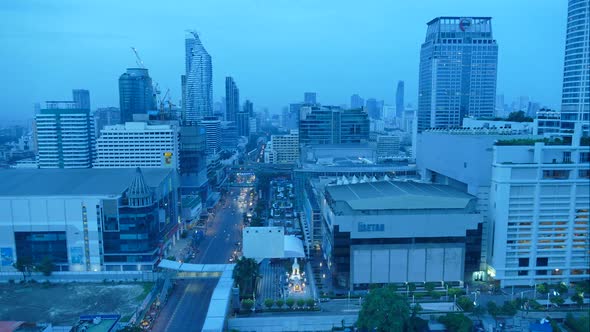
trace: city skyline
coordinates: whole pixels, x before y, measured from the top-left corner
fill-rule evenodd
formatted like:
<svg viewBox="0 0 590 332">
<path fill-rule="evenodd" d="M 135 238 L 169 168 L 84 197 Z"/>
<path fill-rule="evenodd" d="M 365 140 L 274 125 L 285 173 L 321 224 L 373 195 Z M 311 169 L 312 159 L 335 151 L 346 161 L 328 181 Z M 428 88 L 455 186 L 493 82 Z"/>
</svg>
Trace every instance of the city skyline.
<svg viewBox="0 0 590 332">
<path fill-rule="evenodd" d="M 566 16 L 568 4 L 557 2 L 548 4 L 524 17 L 514 16 L 534 3 L 527 0 L 516 5 L 506 2 L 475 4 L 464 1 L 454 1 L 445 5 L 433 4 L 424 10 L 414 10 L 415 4 L 388 5 L 381 2 L 358 8 L 358 4 L 345 2 L 335 15 L 333 3 L 267 4 L 267 15 L 254 12 L 247 5 L 237 4 L 224 15 L 236 19 L 232 27 L 225 27 L 205 14 L 218 8 L 216 3 L 188 4 L 158 10 L 158 17 L 174 19 L 163 28 L 149 27 L 149 22 L 130 26 L 123 24 L 99 25 L 94 16 L 101 12 L 102 7 L 90 4 L 81 9 L 73 2 L 65 1 L 60 5 L 39 5 L 31 1 L 0 6 L 0 12 L 32 24 L 25 27 L 15 23 L 0 35 L 8 50 L 5 63 L 0 66 L 10 74 L 21 67 L 16 85 L 1 80 L 0 86 L 13 97 L 6 106 L 9 111 L 0 111 L 0 116 L 20 119 L 33 116 L 32 103 L 52 99 L 64 99 L 63 92 L 73 86 L 90 90 L 94 108 L 117 105 L 116 77 L 126 68 L 134 66 L 134 57 L 128 46 L 136 47 L 155 81 L 164 89 L 170 88 L 172 101 L 180 106 L 181 91 L 179 77 L 182 72 L 184 29 L 197 28 L 215 64 L 213 74 L 213 99 L 218 100 L 224 93 L 224 77 L 230 75 L 240 82 L 243 96 L 276 114 L 288 103 L 301 101 L 302 91 L 316 91 L 320 103 L 337 105 L 348 101 L 351 94 L 384 99 L 387 104 L 395 104 L 395 82 L 403 79 L 406 83 L 406 101 L 416 104 L 419 53 L 426 23 L 435 17 L 445 15 L 481 15 L 494 17 L 494 36 L 502 46 L 498 66 L 498 94 L 504 94 L 507 101 L 525 94 L 551 108 L 560 109 L 564 48 L 550 45 L 565 45 L 564 31 L 567 21 L 552 18 Z M 24 43 L 16 43 L 23 37 L 33 44 L 48 34 L 59 39 L 61 48 L 49 47 L 42 62 Z M 45 29 L 39 17 L 75 15 L 75 25 L 65 23 L 58 31 Z M 381 13 L 361 27 L 346 25 L 346 18 L 361 18 L 372 12 Z M 317 20 L 318 15 L 325 15 L 324 23 L 332 26 L 326 29 L 306 26 L 305 22 Z M 268 94 L 268 82 L 284 83 L 289 80 L 289 88 Z M 343 36 L 362 42 L 364 46 L 358 49 L 345 47 Z M 249 25 L 240 16 L 248 13 L 263 18 L 257 24 Z M 132 4 L 116 4 L 114 14 L 138 7 Z M 142 5 L 140 11 L 148 17 L 154 17 L 156 9 Z M 97 41 L 91 45 L 84 42 L 87 37 Z M 179 14 L 202 8 L 193 15 Z M 534 56 L 536 66 L 526 66 Z M 307 40 L 309 47 L 301 46 L 300 40 Z M 37 47 L 49 46 L 41 39 Z M 534 25 L 534 21 L 543 21 L 550 24 Z M 63 52 L 66 56 L 56 57 L 54 52 Z M 279 56 L 288 53 L 294 57 Z M 88 66 L 89 62 L 101 65 Z M 3 21 L 10 24 L 10 17 Z M 23 89 L 25 81 L 29 88 Z"/>
</svg>

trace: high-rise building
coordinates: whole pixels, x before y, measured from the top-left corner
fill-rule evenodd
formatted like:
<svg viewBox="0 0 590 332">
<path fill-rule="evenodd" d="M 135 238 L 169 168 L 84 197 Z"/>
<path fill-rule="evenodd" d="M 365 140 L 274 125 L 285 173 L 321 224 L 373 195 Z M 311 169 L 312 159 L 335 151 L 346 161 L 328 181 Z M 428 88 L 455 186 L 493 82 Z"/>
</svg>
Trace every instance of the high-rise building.
<svg viewBox="0 0 590 332">
<path fill-rule="evenodd" d="M 247 113 L 250 117 L 254 116 L 253 104 L 250 100 L 246 100 L 244 103 L 243 108 L 243 112 Z"/>
<path fill-rule="evenodd" d="M 236 115 L 239 111 L 240 106 L 239 97 L 239 90 L 233 78 L 231 77 L 226 77 L 225 82 L 225 101 L 226 105 L 225 110 L 226 110 L 225 119 L 227 121 L 236 121 Z"/>
<path fill-rule="evenodd" d="M 365 103 L 364 99 L 357 94 L 355 94 L 351 96 L 351 103 L 350 108 L 353 109 L 359 109 L 364 107 Z"/>
<path fill-rule="evenodd" d="M 370 98 L 366 100 L 366 109 L 368 116 L 372 119 L 380 119 L 381 117 L 381 113 L 380 115 L 381 110 L 378 104 L 378 101 L 374 98 Z"/>
<path fill-rule="evenodd" d="M 568 12 L 566 41 L 564 65 L 564 71 L 562 97 L 561 120 L 561 128 L 565 131 L 571 131 L 575 128 L 574 122 L 590 123 L 590 0 L 569 0 L 568 5 Z M 587 127 L 583 130 L 586 136 L 589 130 Z"/>
<path fill-rule="evenodd" d="M 194 122 L 199 120 L 206 116 L 211 116 L 213 99 L 212 88 L 212 66 L 211 57 L 203 46 L 197 33 L 193 32 L 191 37 L 185 39 L 185 46 L 186 84 L 185 121 Z"/>
<path fill-rule="evenodd" d="M 238 134 L 237 129 L 236 122 L 230 121 L 221 121 L 221 149 L 228 150 L 236 150 L 238 143 Z"/>
<path fill-rule="evenodd" d="M 237 122 L 236 120 L 237 130 L 238 136 L 242 136 L 249 137 L 250 133 L 250 118 L 248 113 L 243 111 L 237 113 Z"/>
<path fill-rule="evenodd" d="M 207 200 L 209 191 L 207 175 L 206 144 L 206 133 L 204 127 L 192 125 L 183 125 L 180 129 L 179 170 L 182 195 L 200 195 L 202 203 Z"/>
<path fill-rule="evenodd" d="M 323 107 L 303 107 L 301 111 L 301 117 L 299 121 L 299 136 L 301 144 L 332 144 L 368 142 L 370 122 L 366 112 L 361 109 L 343 110 L 337 107 L 321 106 Z"/>
<path fill-rule="evenodd" d="M 119 108 L 113 107 L 107 107 L 105 108 L 99 108 L 93 113 L 96 125 L 97 134 L 99 134 L 101 129 L 108 125 L 112 125 L 119 124 L 121 116 Z"/>
<path fill-rule="evenodd" d="M 119 77 L 119 95 L 120 103 L 121 123 L 133 121 L 133 114 L 146 114 L 151 110 L 156 110 L 156 105 L 152 83 L 152 82 L 147 69 L 141 68 L 128 68 L 126 72 Z"/>
<path fill-rule="evenodd" d="M 498 45 L 492 36 L 491 17 L 439 17 L 429 21 L 425 41 L 422 45 L 420 62 L 419 79 L 418 129 L 460 127 L 463 118 L 467 116 L 482 117 L 493 117 L 495 109 Z"/>
<path fill-rule="evenodd" d="M 77 103 L 79 109 L 86 109 L 90 110 L 90 99 L 89 92 L 88 90 L 80 89 L 76 89 L 72 90 L 73 97 L 73 101 Z"/>
<path fill-rule="evenodd" d="M 393 157 L 398 155 L 400 151 L 400 137 L 392 135 L 381 135 L 377 137 L 377 157 L 382 158 Z"/>
<path fill-rule="evenodd" d="M 132 168 L 136 167 L 147 168 L 153 168 L 166 167 L 177 168 L 179 164 L 179 133 L 178 128 L 170 125 L 149 125 L 144 122 L 128 122 L 123 125 L 121 124 L 105 127 L 101 130 L 101 134 L 96 143 L 96 159 L 94 163 L 94 167 L 99 168 Z"/>
<path fill-rule="evenodd" d="M 206 150 L 207 156 L 215 155 L 221 151 L 221 141 L 222 143 L 221 134 L 221 121 L 216 117 L 204 117 L 200 122 L 199 120 L 199 125 L 205 128 L 206 140 Z"/>
<path fill-rule="evenodd" d="M 399 80 L 397 85 L 396 94 L 396 116 L 397 118 L 401 118 L 403 117 L 404 109 L 404 101 L 405 85 L 404 81 Z"/>
<path fill-rule="evenodd" d="M 91 168 L 94 155 L 95 135 L 94 122 L 88 109 L 78 109 L 78 103 L 69 101 L 48 101 L 45 109 L 41 109 L 39 114 L 36 115 L 35 122 L 35 135 L 38 148 L 38 162 L 39 168 Z"/>
<path fill-rule="evenodd" d="M 304 95 L 304 104 L 309 105 L 316 105 L 317 103 L 316 98 L 317 96 L 315 92 L 305 92 Z"/>
</svg>

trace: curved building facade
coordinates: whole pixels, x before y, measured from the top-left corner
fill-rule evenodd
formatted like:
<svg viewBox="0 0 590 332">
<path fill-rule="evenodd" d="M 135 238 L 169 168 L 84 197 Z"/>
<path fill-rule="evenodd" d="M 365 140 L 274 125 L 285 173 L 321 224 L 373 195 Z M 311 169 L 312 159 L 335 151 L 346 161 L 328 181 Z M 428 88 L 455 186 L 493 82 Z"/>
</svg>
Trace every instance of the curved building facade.
<svg viewBox="0 0 590 332">
<path fill-rule="evenodd" d="M 590 121 L 590 0 L 569 0 L 564 66 L 564 74 L 562 96 L 561 125 L 563 130 L 573 130 L 575 122 L 581 121 L 587 123 Z"/>
<path fill-rule="evenodd" d="M 197 33 L 193 33 L 192 38 L 185 39 L 186 63 L 186 107 L 184 120 L 190 122 L 194 122 L 212 114 L 212 64 L 210 56 L 203 46 L 199 38 Z"/>
</svg>

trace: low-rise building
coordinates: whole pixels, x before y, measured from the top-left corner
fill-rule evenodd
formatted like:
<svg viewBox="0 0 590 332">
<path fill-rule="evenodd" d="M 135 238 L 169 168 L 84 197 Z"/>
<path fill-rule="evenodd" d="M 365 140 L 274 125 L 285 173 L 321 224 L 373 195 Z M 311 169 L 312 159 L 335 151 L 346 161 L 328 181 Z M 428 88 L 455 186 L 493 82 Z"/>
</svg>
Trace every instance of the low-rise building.
<svg viewBox="0 0 590 332">
<path fill-rule="evenodd" d="M 362 183 L 339 185 L 328 185 L 314 193 L 307 191 L 320 204 L 322 223 L 322 251 L 331 269 L 334 285 L 351 290 L 367 289 L 370 284 L 435 281 L 463 281 L 465 274 L 479 267 L 480 247 L 476 242 L 481 239 L 481 216 L 476 211 L 476 197 L 446 186 L 413 182 L 371 181 Z"/>
<path fill-rule="evenodd" d="M 178 203 L 178 182 L 175 170 L 166 168 L 152 169 L 92 169 L 67 170 L 51 169 L 16 169 L 0 170 L 0 246 L 2 260 L 0 271 L 14 271 L 13 264 L 17 259 L 26 257 L 37 263 L 49 257 L 58 271 L 151 271 L 159 259 L 163 256 L 173 236 L 177 231 L 179 218 Z"/>
<path fill-rule="evenodd" d="M 264 152 L 264 157 L 265 163 L 278 164 L 292 164 L 297 162 L 299 158 L 299 136 L 297 130 L 291 130 L 290 134 L 280 135 L 272 135 L 270 141 L 267 145 Z"/>
</svg>

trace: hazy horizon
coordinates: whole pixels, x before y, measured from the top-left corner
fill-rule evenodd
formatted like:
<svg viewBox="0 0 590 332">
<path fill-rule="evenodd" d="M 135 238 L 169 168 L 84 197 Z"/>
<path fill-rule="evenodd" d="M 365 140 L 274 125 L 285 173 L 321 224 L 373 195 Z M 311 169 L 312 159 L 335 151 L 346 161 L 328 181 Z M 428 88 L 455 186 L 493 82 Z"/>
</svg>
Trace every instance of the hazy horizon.
<svg viewBox="0 0 590 332">
<path fill-rule="evenodd" d="M 196 29 L 213 61 L 214 101 L 224 95 L 224 76 L 233 76 L 240 90 L 240 101 L 251 99 L 256 108 L 267 106 L 274 114 L 289 103 L 301 101 L 305 91 L 317 92 L 319 102 L 326 104 L 349 104 L 351 94 L 358 93 L 365 99 L 374 97 L 393 105 L 397 80 L 406 81 L 406 102 L 416 103 L 417 95 L 419 52 L 426 32 L 426 23 L 437 16 L 491 16 L 494 36 L 499 46 L 498 81 L 497 94 L 504 94 L 506 103 L 523 94 L 549 107 L 560 109 L 567 1 L 496 1 L 474 2 L 465 0 L 408 2 L 374 1 L 362 4 L 356 1 L 198 1 L 185 1 L 167 4 L 132 1 L 56 1 L 27 0 L 0 4 L 0 40 L 1 44 L 0 84 L 4 97 L 0 119 L 19 119 L 33 117 L 33 103 L 49 100 L 70 100 L 72 88 L 90 89 L 92 109 L 118 105 L 118 78 L 127 68 L 136 66 L 131 46 L 136 47 L 152 77 L 164 91 L 169 87 L 173 103 L 179 104 L 180 94 L 180 76 L 184 71 L 184 41 L 186 29 Z"/>
</svg>

